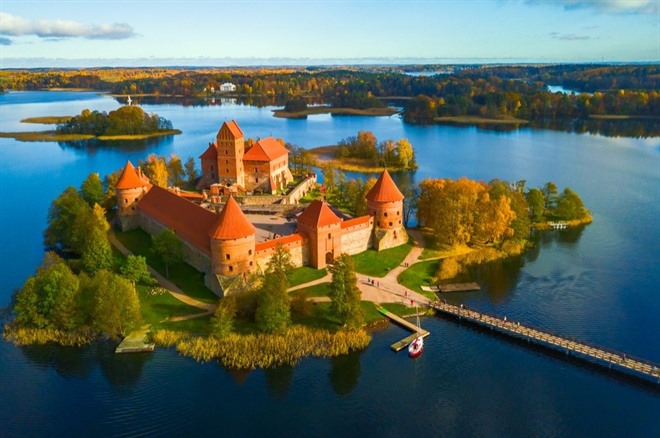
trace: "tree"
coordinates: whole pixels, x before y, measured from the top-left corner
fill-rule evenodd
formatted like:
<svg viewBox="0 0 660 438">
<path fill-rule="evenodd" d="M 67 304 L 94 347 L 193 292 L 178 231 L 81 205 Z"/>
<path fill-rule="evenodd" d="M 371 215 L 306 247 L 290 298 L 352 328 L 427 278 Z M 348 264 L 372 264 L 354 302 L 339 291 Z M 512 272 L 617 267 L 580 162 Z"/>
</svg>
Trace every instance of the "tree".
<svg viewBox="0 0 660 438">
<path fill-rule="evenodd" d="M 153 250 L 161 259 L 165 263 L 166 277 L 169 278 L 169 266 L 183 260 L 183 244 L 176 234 L 171 229 L 166 229 L 152 237 Z"/>
<path fill-rule="evenodd" d="M 406 169 L 414 169 L 418 166 L 415 160 L 414 150 L 410 142 L 405 138 L 401 138 L 396 144 L 396 153 L 397 157 L 398 165 Z"/>
<path fill-rule="evenodd" d="M 271 333 L 276 332 L 280 332 L 290 325 L 291 319 L 290 302 L 287 293 L 289 283 L 284 272 L 276 269 L 273 270 L 269 269 L 264 276 L 263 283 L 258 295 L 258 303 L 255 317 L 255 321 L 260 330 Z"/>
<path fill-rule="evenodd" d="M 355 203 L 353 207 L 356 216 L 363 216 L 367 214 L 367 201 L 366 196 L 371 189 L 376 185 L 377 179 L 373 177 L 369 178 L 361 187 L 361 191 L 355 200 Z"/>
<path fill-rule="evenodd" d="M 145 257 L 137 255 L 128 255 L 124 263 L 120 268 L 121 275 L 128 279 L 135 285 L 136 283 L 153 284 L 155 281 L 149 272 Z"/>
<path fill-rule="evenodd" d="M 278 272 L 282 273 L 286 276 L 288 276 L 294 268 L 291 258 L 290 252 L 283 247 L 280 243 L 278 243 L 273 254 L 270 259 L 267 268 L 267 272 L 271 273 L 274 272 Z"/>
<path fill-rule="evenodd" d="M 560 219 L 567 220 L 571 220 L 583 218 L 586 213 L 584 207 L 583 202 L 576 192 L 567 187 L 566 187 L 559 198 L 556 209 L 556 216 Z"/>
<path fill-rule="evenodd" d="M 168 181 L 171 186 L 180 187 L 184 182 L 184 178 L 185 174 L 182 163 L 180 158 L 174 154 L 171 154 L 169 162 L 167 163 Z"/>
<path fill-rule="evenodd" d="M 116 191 L 115 186 L 119 179 L 123 169 L 119 169 L 109 174 L 104 177 L 103 183 L 105 191 L 105 196 L 102 205 L 105 209 L 109 211 L 113 209 L 116 205 Z"/>
<path fill-rule="evenodd" d="M 164 157 L 159 157 L 155 154 L 151 153 L 147 158 L 146 162 L 140 160 L 140 166 L 152 183 L 160 187 L 167 187 L 168 179 L 168 170 L 166 161 Z"/>
<path fill-rule="evenodd" d="M 81 265 L 84 270 L 89 273 L 93 273 L 102 269 L 111 269 L 113 264 L 113 256 L 110 244 L 106 234 L 97 231 L 91 234 L 87 239 L 84 244 L 81 256 Z"/>
<path fill-rule="evenodd" d="M 361 306 L 361 293 L 357 285 L 357 278 L 355 274 L 353 259 L 347 254 L 342 254 L 331 269 L 332 274 L 332 278 L 329 295 L 331 300 L 330 310 L 337 317 L 342 325 L 349 328 L 357 328 L 362 326 L 364 321 L 364 312 Z"/>
<path fill-rule="evenodd" d="M 38 269 L 35 275 L 30 277 L 16 295 L 16 303 L 14 309 L 16 313 L 16 321 L 21 324 L 42 328 L 55 328 L 69 330 L 75 328 L 77 320 L 76 313 L 76 298 L 79 288 L 79 280 L 64 261 L 53 253 L 47 253 L 42 264 Z"/>
<path fill-rule="evenodd" d="M 410 185 L 405 187 L 402 193 L 404 195 L 403 206 L 403 223 L 406 228 L 411 218 L 411 217 L 417 209 L 417 204 L 419 200 L 420 196 L 420 191 L 419 187 Z"/>
<path fill-rule="evenodd" d="M 59 246 L 66 249 L 80 249 L 78 242 L 75 242 L 75 236 L 74 231 L 76 219 L 85 213 L 89 207 L 79 195 L 78 191 L 73 187 L 68 187 L 51 204 L 48 215 L 48 226 L 45 232 L 45 244 L 51 246 Z"/>
<path fill-rule="evenodd" d="M 544 207 L 545 211 L 544 214 L 548 215 L 552 213 L 557 204 L 558 196 L 558 189 L 555 183 L 551 182 L 547 182 L 541 190 L 543 194 L 544 198 Z"/>
<path fill-rule="evenodd" d="M 95 204 L 101 204 L 104 199 L 104 193 L 103 186 L 102 182 L 98 173 L 90 173 L 86 179 L 83 182 L 80 189 L 80 195 L 87 203 L 91 208 Z"/>
<path fill-rule="evenodd" d="M 92 279 L 92 288 L 94 292 L 93 323 L 94 327 L 112 337 L 119 335 L 124 337 L 141 323 L 140 304 L 135 287 L 129 280 L 105 270 L 99 270 Z"/>
<path fill-rule="evenodd" d="M 529 190 L 526 197 L 529 208 L 529 214 L 531 218 L 532 222 L 541 222 L 543 219 L 545 207 L 545 201 L 543 193 L 538 188 L 534 188 Z"/>
<path fill-rule="evenodd" d="M 193 157 L 189 157 L 184 164 L 185 174 L 188 182 L 192 182 L 196 180 L 199 176 L 199 175 L 196 169 L 195 161 Z"/>
<path fill-rule="evenodd" d="M 236 313 L 236 301 L 231 296 L 222 298 L 214 313 L 214 315 L 211 319 L 211 335 L 217 338 L 223 338 L 232 332 Z"/>
</svg>

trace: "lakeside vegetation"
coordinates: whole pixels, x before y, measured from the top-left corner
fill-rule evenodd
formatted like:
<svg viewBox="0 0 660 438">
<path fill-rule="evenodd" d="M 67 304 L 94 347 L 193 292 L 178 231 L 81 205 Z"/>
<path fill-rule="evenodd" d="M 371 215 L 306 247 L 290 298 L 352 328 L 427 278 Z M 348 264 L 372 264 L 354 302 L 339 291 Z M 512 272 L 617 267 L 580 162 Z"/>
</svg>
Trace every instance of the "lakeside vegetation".
<svg viewBox="0 0 660 438">
<path fill-rule="evenodd" d="M 366 109 L 348 108 L 339 108 L 324 106 L 316 106 L 314 107 L 309 107 L 305 109 L 297 111 L 288 111 L 284 109 L 274 110 L 273 111 L 274 116 L 280 118 L 298 119 L 305 118 L 310 115 L 325 114 L 359 116 L 391 116 L 400 112 L 397 109 L 388 107 L 382 108 L 370 108 Z"/>
<path fill-rule="evenodd" d="M 617 116 L 658 117 L 660 103 L 659 67 L 655 65 L 587 65 L 572 64 L 522 66 L 490 65 L 346 67 L 226 68 L 130 68 L 70 70 L 3 70 L 0 74 L 0 87 L 13 90 L 80 89 L 108 90 L 117 95 L 153 95 L 157 100 L 169 95 L 183 99 L 196 99 L 203 104 L 213 86 L 217 91 L 222 83 L 231 82 L 238 88 L 231 95 L 250 105 L 284 105 L 286 113 L 303 115 L 309 104 L 327 104 L 336 109 L 377 110 L 386 106 L 382 100 L 391 99 L 404 104 L 403 118 L 406 123 L 424 124 L 440 122 L 487 124 L 499 123 L 503 120 L 523 120 L 529 122 L 529 126 L 583 132 L 603 131 L 604 135 L 646 137 L 660 135 L 655 118 L 643 124 L 628 124 Z M 418 68 L 422 71 L 442 71 L 446 74 L 417 76 L 405 74 L 411 68 Z M 592 116 L 616 116 L 607 126 L 600 125 Z M 547 87 L 560 85 L 576 93 L 552 93 Z"/>
</svg>

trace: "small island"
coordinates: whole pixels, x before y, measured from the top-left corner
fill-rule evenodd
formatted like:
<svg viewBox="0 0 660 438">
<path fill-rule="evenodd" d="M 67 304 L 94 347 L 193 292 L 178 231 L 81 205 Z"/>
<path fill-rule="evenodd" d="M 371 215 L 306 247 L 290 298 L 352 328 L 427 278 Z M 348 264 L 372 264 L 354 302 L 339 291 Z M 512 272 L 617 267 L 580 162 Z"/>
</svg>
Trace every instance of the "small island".
<svg viewBox="0 0 660 438">
<path fill-rule="evenodd" d="M 57 124 L 57 130 L 22 132 L 0 132 L 0 137 L 13 138 L 19 141 L 56 141 L 60 142 L 87 140 L 95 139 L 104 141 L 137 140 L 153 137 L 175 135 L 180 134 L 181 130 L 173 129 L 171 122 L 155 114 L 147 114 L 139 106 L 124 106 L 109 113 L 86 109 L 76 116 L 66 116 L 34 117 L 21 120 L 21 123 Z"/>
<path fill-rule="evenodd" d="M 288 101 L 283 109 L 274 110 L 274 116 L 280 118 L 301 119 L 305 118 L 309 115 L 322 114 L 345 115 L 370 116 L 390 116 L 399 113 L 398 109 L 386 106 L 382 101 L 367 93 L 361 93 L 357 92 L 348 96 L 337 96 L 330 100 L 330 105 L 309 106 L 304 98 L 299 96 L 293 98 Z"/>
</svg>

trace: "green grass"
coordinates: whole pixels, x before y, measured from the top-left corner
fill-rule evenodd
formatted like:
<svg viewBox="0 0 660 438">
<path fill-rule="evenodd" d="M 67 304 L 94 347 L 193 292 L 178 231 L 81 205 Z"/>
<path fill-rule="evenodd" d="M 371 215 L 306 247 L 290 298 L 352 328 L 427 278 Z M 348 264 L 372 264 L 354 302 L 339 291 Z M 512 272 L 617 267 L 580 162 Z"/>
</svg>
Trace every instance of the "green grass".
<svg viewBox="0 0 660 438">
<path fill-rule="evenodd" d="M 169 330 L 186 332 L 198 335 L 208 336 L 211 332 L 210 320 L 211 316 L 204 316 L 206 317 L 195 318 L 193 319 L 175 322 L 167 322 L 159 324 L 158 328 Z"/>
<path fill-rule="evenodd" d="M 207 303 L 216 303 L 219 298 L 204 285 L 204 274 L 187 264 L 183 262 L 169 266 L 169 280 L 179 287 L 185 294 L 191 297 Z M 126 231 L 128 232 L 115 231 L 117 238 L 130 250 L 135 254 L 145 256 L 147 260 L 147 264 L 163 275 L 165 275 L 165 264 L 151 250 L 151 238 L 149 234 L 140 229 Z"/>
<path fill-rule="evenodd" d="M 332 314 L 330 310 L 330 302 L 325 302 L 321 303 L 315 303 L 312 315 L 305 317 L 294 315 L 292 315 L 292 320 L 294 324 L 300 324 L 310 328 L 319 329 L 323 329 L 331 331 L 335 331 L 341 328 L 341 324 Z"/>
<path fill-rule="evenodd" d="M 153 325 L 158 325 L 162 323 L 171 316 L 178 316 L 199 313 L 203 311 L 199 309 L 188 305 L 178 300 L 168 293 L 164 293 L 156 295 L 148 294 L 154 288 L 151 286 L 138 285 L 137 289 L 141 306 L 141 312 L 144 322 Z"/>
<path fill-rule="evenodd" d="M 292 296 L 301 293 L 307 293 L 307 297 L 325 297 L 329 296 L 330 288 L 330 282 L 326 283 L 323 283 L 301 289 L 291 292 Z"/>
<path fill-rule="evenodd" d="M 399 246 L 381 251 L 369 250 L 363 252 L 352 256 L 355 263 L 355 268 L 356 272 L 375 277 L 383 277 L 392 269 L 400 265 L 412 248 L 410 242 Z"/>
<path fill-rule="evenodd" d="M 385 319 L 385 317 L 379 312 L 376 304 L 372 302 L 368 301 L 361 301 L 361 306 L 365 314 L 365 323 L 368 324 Z"/>
<path fill-rule="evenodd" d="M 290 287 L 296 286 L 302 284 L 319 279 L 325 276 L 327 273 L 326 269 L 319 270 L 314 268 L 305 266 L 293 270 L 288 276 L 289 283 Z"/>
<path fill-rule="evenodd" d="M 425 292 L 419 287 L 423 285 L 430 286 L 435 284 L 435 278 L 440 262 L 437 260 L 432 260 L 430 261 L 422 262 L 412 265 L 398 276 L 398 282 L 412 290 L 420 293 L 429 298 L 433 299 L 438 298 L 431 292 Z"/>
</svg>

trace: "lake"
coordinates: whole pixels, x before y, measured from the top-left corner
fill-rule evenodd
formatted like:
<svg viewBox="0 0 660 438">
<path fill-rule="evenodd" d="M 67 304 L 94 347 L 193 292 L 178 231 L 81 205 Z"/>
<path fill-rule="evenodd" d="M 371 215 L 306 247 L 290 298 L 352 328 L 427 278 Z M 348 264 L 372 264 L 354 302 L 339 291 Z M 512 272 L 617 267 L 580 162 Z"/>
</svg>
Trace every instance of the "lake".
<svg viewBox="0 0 660 438">
<path fill-rule="evenodd" d="M 8 436 L 173 435 L 177 434 L 358 436 L 447 435 L 529 436 L 660 436 L 660 387 L 643 384 L 440 318 L 423 318 L 422 326 L 431 332 L 423 357 L 415 361 L 391 352 L 388 346 L 406 335 L 394 325 L 376 333 L 367 350 L 335 359 L 308 359 L 293 367 L 247 372 L 228 371 L 215 363 L 199 364 L 164 348 L 147 355 L 115 355 L 104 342 L 80 349 L 49 347 L 19 348 L 0 340 L 0 431 Z M 2 256 L 0 306 L 9 305 L 11 294 L 40 263 L 43 256 L 42 236 L 50 203 L 67 185 L 79 186 L 90 171 L 104 175 L 154 152 L 160 155 L 200 156 L 225 120 L 235 119 L 247 137 L 276 136 L 303 147 L 330 145 L 361 130 L 373 131 L 378 140 L 407 137 L 415 148 L 420 168 L 412 178 L 418 182 L 427 177 L 527 180 L 527 187 L 538 187 L 550 180 L 579 192 L 595 221 L 583 229 L 540 233 L 536 247 L 521 257 L 488 265 L 474 274 L 483 286 L 481 291 L 452 296 L 450 300 L 660 363 L 659 323 L 660 309 L 660 140 L 610 137 L 525 128 L 505 133 L 466 127 L 406 125 L 397 117 L 311 116 L 304 120 L 274 119 L 271 106 L 259 108 L 225 102 L 221 105 L 185 106 L 170 104 L 142 106 L 170 120 L 183 135 L 125 145 L 121 148 L 101 143 L 87 149 L 52 143 L 25 143 L 0 138 L 0 251 Z M 28 131 L 48 128 L 18 122 L 25 117 L 78 114 L 84 108 L 109 111 L 120 106 L 116 99 L 91 93 L 55 92 L 14 92 L 0 95 L 0 131 Z"/>
</svg>

